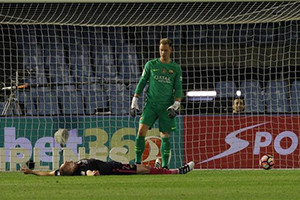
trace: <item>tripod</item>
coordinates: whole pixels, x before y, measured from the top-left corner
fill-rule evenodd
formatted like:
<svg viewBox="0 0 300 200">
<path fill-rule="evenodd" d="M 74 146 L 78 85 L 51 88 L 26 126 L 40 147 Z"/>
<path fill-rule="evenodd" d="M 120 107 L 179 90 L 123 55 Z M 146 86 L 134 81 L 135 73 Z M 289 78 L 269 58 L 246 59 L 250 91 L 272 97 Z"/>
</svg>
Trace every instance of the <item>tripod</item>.
<svg viewBox="0 0 300 200">
<path fill-rule="evenodd" d="M 6 101 L 1 115 L 4 116 L 2 115 L 7 115 L 8 110 L 10 109 L 12 110 L 12 114 L 22 115 L 22 111 L 18 101 L 16 97 L 15 96 L 15 88 L 14 90 L 12 87 L 11 92 L 7 101 Z"/>
</svg>

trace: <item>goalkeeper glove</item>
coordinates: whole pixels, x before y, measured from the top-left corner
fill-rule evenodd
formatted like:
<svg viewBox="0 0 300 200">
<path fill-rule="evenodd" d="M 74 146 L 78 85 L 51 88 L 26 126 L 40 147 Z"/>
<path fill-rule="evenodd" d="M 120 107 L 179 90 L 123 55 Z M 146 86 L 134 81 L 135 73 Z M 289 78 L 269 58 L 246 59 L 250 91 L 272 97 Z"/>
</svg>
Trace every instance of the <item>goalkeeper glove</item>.
<svg viewBox="0 0 300 200">
<path fill-rule="evenodd" d="M 174 104 L 169 107 L 168 106 L 167 112 L 168 110 L 168 115 L 171 119 L 175 118 L 177 114 L 179 114 L 180 103 L 179 101 L 175 101 Z"/>
<path fill-rule="evenodd" d="M 133 118 L 134 117 L 136 116 L 138 111 L 139 111 L 138 101 L 138 97 L 133 97 L 131 106 L 130 110 L 130 114 Z"/>
</svg>

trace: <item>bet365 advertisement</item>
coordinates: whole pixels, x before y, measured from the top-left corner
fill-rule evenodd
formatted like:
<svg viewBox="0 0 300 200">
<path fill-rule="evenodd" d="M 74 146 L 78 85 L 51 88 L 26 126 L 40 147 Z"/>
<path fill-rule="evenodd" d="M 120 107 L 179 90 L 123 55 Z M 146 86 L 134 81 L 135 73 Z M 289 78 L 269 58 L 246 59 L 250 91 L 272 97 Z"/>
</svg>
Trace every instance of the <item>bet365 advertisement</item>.
<svg viewBox="0 0 300 200">
<path fill-rule="evenodd" d="M 274 168 L 300 168 L 299 149 L 299 134 L 300 116 L 294 116 L 279 115 L 269 116 L 233 116 L 189 116 L 184 118 L 185 155 L 185 159 L 190 160 L 194 160 L 196 164 L 195 168 L 207 169 L 211 168 L 215 169 L 242 168 L 259 168 L 259 160 L 263 155 L 268 154 L 273 155 L 275 163 Z"/>
<path fill-rule="evenodd" d="M 83 156 L 87 158 L 91 157 L 103 160 L 115 160 L 120 162 L 129 163 L 134 162 L 135 152 L 134 153 L 135 141 L 138 125 L 138 120 L 130 117 L 95 116 L 95 117 L 73 117 L 25 118 L 0 118 L 0 148 L 5 148 L 5 156 L 0 157 L 0 162 L 6 162 L 6 164 L 10 162 L 10 150 L 13 148 L 23 148 L 29 151 L 31 158 L 34 156 L 34 148 L 39 148 L 40 153 L 37 157 L 43 165 L 50 166 L 53 159 L 53 147 L 61 149 L 60 145 L 54 142 L 54 134 L 60 127 L 68 130 L 69 136 L 66 147 L 72 150 L 75 156 L 79 159 L 79 148 L 84 147 L 85 151 Z M 143 158 L 145 164 L 153 164 L 156 158 L 161 156 L 160 151 L 160 144 L 159 131 L 156 124 L 148 133 L 146 139 L 146 147 Z M 170 167 L 174 167 L 183 164 L 183 132 L 178 129 L 175 133 L 171 134 L 171 142 L 173 146 L 171 153 Z M 182 119 L 178 117 L 178 125 L 182 127 Z"/>
<path fill-rule="evenodd" d="M 272 116 L 233 116 L 177 116 L 178 130 L 170 135 L 172 145 L 170 167 L 177 167 L 188 161 L 194 160 L 198 169 L 235 169 L 246 168 L 259 169 L 259 158 L 267 153 L 274 157 L 275 168 L 300 168 L 299 142 L 300 120 L 299 116 L 276 115 Z M 19 118 L 0 118 L 0 148 L 5 149 L 0 154 L 0 164 L 5 162 L 8 170 L 12 148 L 22 148 L 27 150 L 30 157 L 34 157 L 34 148 L 39 148 L 39 155 L 35 156 L 43 165 L 51 167 L 53 159 L 53 147 L 57 148 L 61 151 L 60 145 L 55 143 L 54 134 L 59 128 L 66 128 L 70 134 L 66 145 L 78 159 L 82 157 L 92 157 L 104 160 L 114 160 L 127 163 L 134 162 L 134 152 L 135 140 L 138 124 L 138 119 L 127 117 L 98 116 L 100 117 L 85 117 Z M 160 156 L 160 142 L 158 129 L 154 126 L 147 134 L 146 147 L 143 158 L 145 164 L 153 164 L 154 160 Z M 84 153 L 80 152 L 80 147 L 84 147 Z"/>
</svg>

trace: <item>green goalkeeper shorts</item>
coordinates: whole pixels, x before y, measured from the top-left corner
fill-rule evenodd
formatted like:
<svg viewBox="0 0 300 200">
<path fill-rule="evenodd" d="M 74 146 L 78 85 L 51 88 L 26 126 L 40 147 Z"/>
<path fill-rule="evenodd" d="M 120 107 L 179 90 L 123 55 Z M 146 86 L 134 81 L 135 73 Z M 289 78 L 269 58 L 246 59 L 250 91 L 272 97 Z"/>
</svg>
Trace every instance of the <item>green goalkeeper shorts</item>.
<svg viewBox="0 0 300 200">
<path fill-rule="evenodd" d="M 170 119 L 172 118 L 169 118 L 167 109 L 171 104 L 165 104 L 153 103 L 147 102 L 143 110 L 139 123 L 147 125 L 151 128 L 157 119 L 158 119 L 159 125 L 159 131 L 162 132 L 172 132 L 176 130 L 176 118 Z"/>
</svg>

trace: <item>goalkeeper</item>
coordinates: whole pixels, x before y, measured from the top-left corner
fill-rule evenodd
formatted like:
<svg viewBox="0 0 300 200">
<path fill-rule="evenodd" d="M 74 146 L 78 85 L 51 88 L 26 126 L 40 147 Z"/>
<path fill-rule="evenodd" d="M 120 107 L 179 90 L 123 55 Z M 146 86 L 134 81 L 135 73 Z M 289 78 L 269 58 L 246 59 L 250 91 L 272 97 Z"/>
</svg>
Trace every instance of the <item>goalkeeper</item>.
<svg viewBox="0 0 300 200">
<path fill-rule="evenodd" d="M 155 168 L 150 166 L 140 165 L 123 164 L 119 162 L 114 161 L 106 162 L 100 160 L 94 159 L 83 159 L 76 162 L 71 161 L 67 161 L 62 164 L 59 169 L 52 171 L 48 172 L 44 171 L 35 171 L 21 166 L 21 171 L 25 174 L 33 174 L 39 176 L 74 176 L 79 175 L 88 176 L 111 175 L 120 175 L 143 174 L 185 174 L 193 170 L 194 166 L 194 162 L 192 161 L 183 166 L 179 168 L 173 169 Z"/>
<path fill-rule="evenodd" d="M 158 118 L 159 122 L 159 129 L 162 142 L 161 141 L 162 168 L 168 168 L 168 164 L 171 146 L 169 137 L 171 132 L 176 130 L 176 122 L 175 118 L 179 111 L 182 94 L 182 72 L 181 68 L 178 64 L 171 60 L 170 56 L 172 51 L 172 45 L 170 40 L 166 38 L 161 39 L 159 48 L 160 58 L 158 58 L 148 61 L 145 65 L 142 75 L 136 88 L 134 96 L 132 100 L 131 108 L 130 112 L 131 116 L 135 117 L 138 110 L 139 110 L 138 99 L 147 83 L 149 87 L 148 87 L 146 102 L 140 119 L 138 132 L 135 143 L 135 162 L 139 165 L 142 161 L 142 155 L 145 148 L 145 137 L 148 131 L 153 125 Z"/>
</svg>

